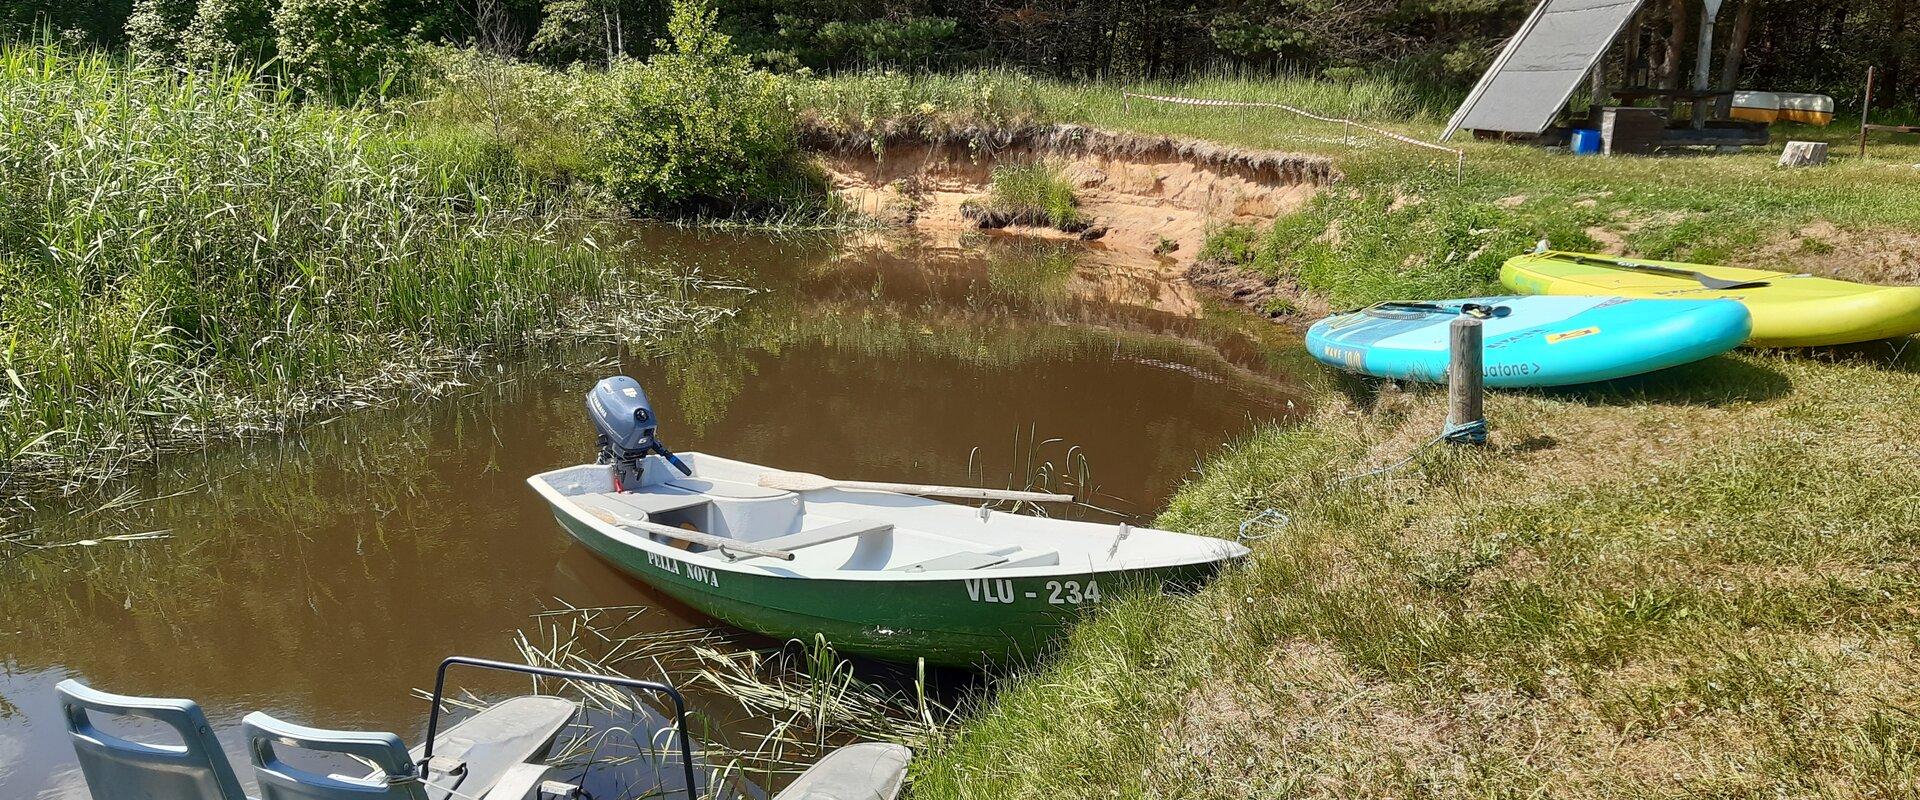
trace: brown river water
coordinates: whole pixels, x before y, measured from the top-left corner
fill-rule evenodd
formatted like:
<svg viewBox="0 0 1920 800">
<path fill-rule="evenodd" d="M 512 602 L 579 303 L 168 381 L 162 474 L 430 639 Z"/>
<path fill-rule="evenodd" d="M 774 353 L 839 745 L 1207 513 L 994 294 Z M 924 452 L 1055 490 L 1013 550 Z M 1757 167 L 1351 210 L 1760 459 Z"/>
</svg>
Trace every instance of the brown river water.
<svg viewBox="0 0 1920 800">
<path fill-rule="evenodd" d="M 22 523 L 48 543 L 157 531 L 165 538 L 12 554 L 0 567 L 0 798 L 85 798 L 52 687 L 69 676 L 115 692 L 194 698 L 203 705 L 249 787 L 237 724 L 249 710 L 325 727 L 392 730 L 413 741 L 423 728 L 426 706 L 411 690 L 431 685 L 434 664 L 451 653 L 519 661 L 512 640 L 541 611 L 560 607 L 645 606 L 635 624 L 657 632 L 714 625 L 624 577 L 564 536 L 523 478 L 539 471 L 592 460 L 593 441 L 581 399 L 596 378 L 625 372 L 649 389 L 670 446 L 838 477 L 998 486 L 1084 487 L 1100 509 L 1069 510 L 1088 519 L 1147 521 L 1210 454 L 1258 426 L 1292 418 L 1312 369 L 1294 336 L 1165 278 L 1169 270 L 1082 245 L 972 236 L 958 240 L 772 237 L 641 228 L 639 259 L 696 268 L 710 280 L 758 289 L 710 293 L 738 313 L 707 330 L 647 348 L 598 341 L 545 348 L 467 377 L 462 391 L 349 412 L 291 435 L 177 456 L 79 501 L 48 503 Z M 693 693 L 695 706 L 725 701 Z"/>
</svg>

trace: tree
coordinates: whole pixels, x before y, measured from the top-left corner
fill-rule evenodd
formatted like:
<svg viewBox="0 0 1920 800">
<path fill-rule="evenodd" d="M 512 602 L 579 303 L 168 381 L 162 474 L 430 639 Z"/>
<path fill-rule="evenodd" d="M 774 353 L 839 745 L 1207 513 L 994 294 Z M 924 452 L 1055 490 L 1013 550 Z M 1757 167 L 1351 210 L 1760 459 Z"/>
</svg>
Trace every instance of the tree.
<svg viewBox="0 0 1920 800">
<path fill-rule="evenodd" d="M 274 41 L 272 23 L 273 11 L 266 0 L 201 0 L 198 9 L 182 40 L 182 54 L 188 63 L 200 67 L 218 66 L 242 61 L 263 63 L 274 56 Z"/>
<path fill-rule="evenodd" d="M 383 0 L 284 0 L 272 17 L 278 50 L 286 76 L 298 89 L 349 103 L 383 87 L 389 81 L 405 74 L 412 66 L 411 37 L 386 16 Z"/>
<path fill-rule="evenodd" d="M 172 62 L 181 59 L 183 48 L 183 33 L 190 24 L 196 12 L 194 0 L 135 0 L 126 28 L 129 49 L 136 58 Z"/>
<path fill-rule="evenodd" d="M 658 30 L 662 15 L 660 5 L 652 0 L 546 0 L 542 7 L 543 18 L 530 46 L 533 51 L 548 60 L 561 63 L 592 60 L 608 65 L 619 59 L 643 54 L 648 41 L 645 32 Z"/>
</svg>

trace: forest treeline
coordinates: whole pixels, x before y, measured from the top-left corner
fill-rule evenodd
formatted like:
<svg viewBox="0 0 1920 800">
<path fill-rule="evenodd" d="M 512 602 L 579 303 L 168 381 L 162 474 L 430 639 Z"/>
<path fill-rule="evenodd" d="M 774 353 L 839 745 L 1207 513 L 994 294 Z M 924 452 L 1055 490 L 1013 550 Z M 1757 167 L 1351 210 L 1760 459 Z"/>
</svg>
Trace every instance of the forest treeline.
<svg viewBox="0 0 1920 800">
<path fill-rule="evenodd" d="M 1533 6 L 1533 0 L 1226 0 L 1174 3 L 1151 0 L 726 0 L 717 5 L 723 30 L 760 65 L 776 71 L 887 68 L 940 70 L 1002 65 L 1053 78 L 1169 79 L 1222 71 L 1279 71 L 1336 79 L 1382 72 L 1441 91 L 1460 91 L 1489 61 Z M 464 44 L 555 66 L 648 57 L 666 31 L 670 0 L 101 0 L 0 0 L 0 21 L 18 37 L 40 28 L 75 44 L 144 50 L 175 58 L 276 57 L 295 70 L 338 72 L 333 81 L 358 84 L 403 67 L 407 43 Z M 1718 18 L 1716 41 L 1739 44 L 1742 58 L 1712 67 L 1716 79 L 1746 87 L 1826 92 L 1845 99 L 1856 97 L 1867 65 L 1878 66 L 1883 79 L 1878 90 L 1885 104 L 1909 105 L 1920 90 L 1920 23 L 1907 0 L 1727 0 Z M 1614 65 L 1653 82 L 1673 82 L 1692 72 L 1692 38 L 1703 20 L 1699 0 L 1648 0 L 1634 62 Z"/>
</svg>

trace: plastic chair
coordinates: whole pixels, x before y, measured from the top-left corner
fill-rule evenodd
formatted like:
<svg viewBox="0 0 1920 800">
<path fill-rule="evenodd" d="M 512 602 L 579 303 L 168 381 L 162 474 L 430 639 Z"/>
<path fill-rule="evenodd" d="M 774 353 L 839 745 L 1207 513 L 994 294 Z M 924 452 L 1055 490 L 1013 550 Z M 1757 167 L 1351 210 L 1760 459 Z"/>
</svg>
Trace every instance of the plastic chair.
<svg viewBox="0 0 1920 800">
<path fill-rule="evenodd" d="M 70 679 L 57 684 L 63 718 L 93 800 L 149 800 L 154 797 L 175 800 L 247 800 L 233 770 L 198 704 L 190 700 L 135 697 L 102 692 Z M 182 745 L 160 745 L 137 742 L 104 732 L 93 724 L 93 713 L 133 716 L 154 720 L 169 726 L 180 738 Z"/>
<path fill-rule="evenodd" d="M 249 755 L 259 782 L 261 800 L 429 800 L 424 785 L 404 743 L 393 733 L 319 729 L 285 722 L 256 711 L 243 718 L 243 729 Z M 361 759 L 374 766 L 375 774 L 365 777 L 323 774 L 296 767 L 280 759 L 275 746 L 298 748 L 320 753 L 341 754 Z"/>
</svg>

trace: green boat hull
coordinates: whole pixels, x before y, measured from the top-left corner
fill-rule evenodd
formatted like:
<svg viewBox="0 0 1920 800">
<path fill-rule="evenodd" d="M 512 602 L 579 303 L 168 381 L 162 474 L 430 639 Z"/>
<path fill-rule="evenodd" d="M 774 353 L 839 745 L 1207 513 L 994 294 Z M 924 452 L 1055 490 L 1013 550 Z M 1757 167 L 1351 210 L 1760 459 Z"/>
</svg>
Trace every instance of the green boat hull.
<svg viewBox="0 0 1920 800">
<path fill-rule="evenodd" d="M 819 633 L 839 651 L 907 663 L 923 658 L 932 665 L 967 666 L 1024 661 L 1040 655 L 1063 629 L 1092 606 L 1130 587 L 1197 584 L 1218 570 L 1217 562 L 1152 569 L 1006 578 L 985 577 L 924 580 L 846 580 L 755 574 L 718 570 L 628 546 L 567 515 L 556 513 L 556 520 L 573 537 L 618 568 L 696 610 L 734 626 L 776 638 L 810 640 Z"/>
</svg>

